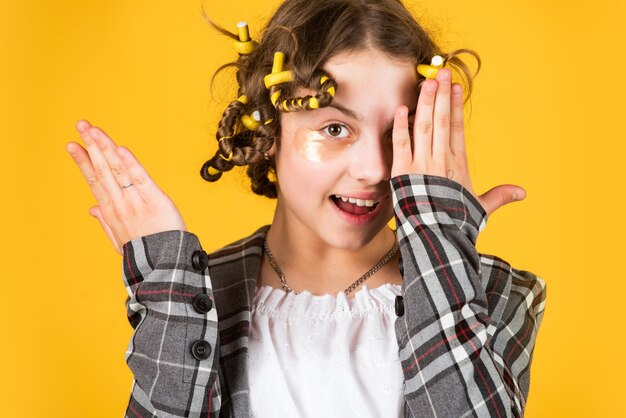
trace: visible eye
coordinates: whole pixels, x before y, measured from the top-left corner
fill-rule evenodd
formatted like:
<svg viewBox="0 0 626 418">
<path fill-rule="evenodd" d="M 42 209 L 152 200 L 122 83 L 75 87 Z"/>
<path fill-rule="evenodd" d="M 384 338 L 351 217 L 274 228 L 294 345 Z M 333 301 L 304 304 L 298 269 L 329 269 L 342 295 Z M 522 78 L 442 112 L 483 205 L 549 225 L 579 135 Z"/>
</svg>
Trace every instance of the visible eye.
<svg viewBox="0 0 626 418">
<path fill-rule="evenodd" d="M 346 138 L 350 136 L 350 132 L 346 126 L 338 123 L 334 123 L 329 125 L 322 129 L 322 133 L 326 136 L 332 139 L 341 139 Z"/>
</svg>

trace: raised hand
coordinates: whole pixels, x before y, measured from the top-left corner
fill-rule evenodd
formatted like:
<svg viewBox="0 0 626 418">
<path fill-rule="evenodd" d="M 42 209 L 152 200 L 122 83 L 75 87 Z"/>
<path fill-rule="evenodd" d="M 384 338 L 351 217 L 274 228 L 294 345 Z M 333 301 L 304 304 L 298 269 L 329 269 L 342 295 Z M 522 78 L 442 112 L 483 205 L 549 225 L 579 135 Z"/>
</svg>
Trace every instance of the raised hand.
<svg viewBox="0 0 626 418">
<path fill-rule="evenodd" d="M 428 79 L 423 82 L 417 106 L 414 126 L 413 139 L 409 136 L 408 111 L 407 106 L 400 106 L 395 115 L 393 133 L 393 162 L 391 176 L 406 174 L 429 174 L 449 178 L 461 184 L 475 196 L 489 215 L 503 205 L 525 198 L 525 190 L 519 186 L 508 184 L 496 186 L 480 196 L 476 196 L 472 186 L 468 168 L 465 143 L 462 86 L 457 83 L 451 84 L 451 71 L 445 67 L 438 71 L 436 79 Z M 410 142 L 413 141 L 413 151 Z"/>
<path fill-rule="evenodd" d="M 83 120 L 77 122 L 76 127 L 86 148 L 75 142 L 66 143 L 66 149 L 82 173 L 98 203 L 89 209 L 89 213 L 98 220 L 118 253 L 122 254 L 122 247 L 126 242 L 145 235 L 170 230 L 187 230 L 180 213 L 170 198 L 160 190 L 139 162 L 127 148 L 116 145 L 104 131 Z"/>
</svg>

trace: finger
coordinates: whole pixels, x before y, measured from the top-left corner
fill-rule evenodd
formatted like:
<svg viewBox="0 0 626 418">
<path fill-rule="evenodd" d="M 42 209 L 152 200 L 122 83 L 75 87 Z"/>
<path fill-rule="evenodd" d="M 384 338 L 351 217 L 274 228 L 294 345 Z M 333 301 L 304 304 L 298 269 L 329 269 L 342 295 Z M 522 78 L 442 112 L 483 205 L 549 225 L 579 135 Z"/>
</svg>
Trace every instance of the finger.
<svg viewBox="0 0 626 418">
<path fill-rule="evenodd" d="M 432 157 L 433 114 L 435 99 L 435 95 L 437 88 L 437 81 L 429 79 L 423 82 L 419 96 L 416 112 L 414 127 L 414 160 L 424 164 Z"/>
<path fill-rule="evenodd" d="M 505 184 L 494 187 L 481 195 L 480 195 L 479 200 L 488 215 L 492 214 L 496 210 L 505 205 L 517 201 L 522 200 L 526 197 L 526 193 L 524 189 L 518 186 Z"/>
<path fill-rule="evenodd" d="M 116 238 L 112 230 L 103 218 L 101 210 L 98 206 L 94 206 L 89 209 L 89 214 L 98 220 L 101 226 L 112 243 L 115 249 L 118 253 L 122 254 Z"/>
<path fill-rule="evenodd" d="M 451 152 L 455 155 L 466 155 L 465 144 L 464 121 L 463 96 L 463 90 L 461 85 L 457 83 L 452 83 L 452 97 L 451 101 L 452 103 L 450 133 L 451 137 L 450 142 L 450 146 Z"/>
<path fill-rule="evenodd" d="M 96 129 L 97 137 L 94 138 L 97 145 L 104 156 L 110 168 L 113 175 L 117 182 L 118 186 L 126 185 L 130 183 L 130 177 L 124 165 L 116 151 L 118 147 L 110 137 L 99 128 L 92 128 Z"/>
<path fill-rule="evenodd" d="M 122 192 L 122 194 L 132 202 L 137 203 L 141 202 L 141 198 L 136 187 L 121 187 L 123 186 L 127 186 L 133 183 L 129 172 L 118 151 L 118 147 L 110 137 L 99 128 L 91 128 L 96 129 L 97 137 L 95 138 L 95 142 L 105 158 L 118 187 Z"/>
<path fill-rule="evenodd" d="M 98 167 L 94 167 L 94 155 L 96 160 L 106 160 L 101 150 L 97 152 L 100 147 L 98 143 L 103 141 L 95 139 L 90 133 L 95 129 L 87 120 L 79 120 L 75 126 L 88 149 L 85 149 L 76 143 L 69 143 L 66 148 L 74 158 L 82 172 L 96 199 L 102 205 L 107 205 L 115 195 L 121 197 L 121 193 L 117 192 L 119 186 L 111 188 L 105 187 L 106 183 L 98 173 Z M 95 134 L 100 138 L 103 136 Z M 104 172 L 110 171 L 103 169 Z M 113 190 L 113 196 L 110 191 Z"/>
<path fill-rule="evenodd" d="M 413 159 L 411 145 L 411 140 L 408 122 L 408 108 L 405 106 L 400 106 L 396 111 L 394 118 L 394 122 L 392 134 L 393 152 L 392 177 L 403 174 L 409 173 Z"/>
<path fill-rule="evenodd" d="M 71 156 L 81 172 L 87 183 L 92 193 L 98 202 L 102 204 L 103 203 L 108 202 L 109 197 L 107 191 L 102 186 L 101 182 L 98 180 L 89 155 L 87 151 L 79 144 L 75 142 L 69 142 L 66 146 L 66 150 Z"/>
<path fill-rule="evenodd" d="M 80 133 L 82 133 L 91 127 L 91 123 L 86 120 L 80 119 L 82 120 L 77 121 L 75 125 L 76 130 Z"/>
<path fill-rule="evenodd" d="M 117 152 L 130 176 L 131 182 L 135 185 L 132 187 L 138 191 L 138 195 L 145 201 L 151 200 L 153 198 L 162 193 L 161 191 L 145 169 L 139 162 L 132 152 L 127 148 L 119 145 Z"/>
<path fill-rule="evenodd" d="M 442 68 L 437 74 L 438 85 L 434 109 L 434 122 L 433 143 L 432 147 L 433 155 L 439 161 L 447 155 L 450 151 L 450 133 L 451 111 L 451 100 L 450 96 L 451 90 L 451 74 L 450 70 L 446 68 Z"/>
<path fill-rule="evenodd" d="M 101 202 L 101 205 L 107 204 L 110 201 L 119 201 L 122 197 L 121 189 L 114 177 L 107 161 L 104 155 L 97 144 L 102 138 L 103 132 L 98 128 L 93 127 L 93 126 L 79 133 L 85 145 L 93 166 L 97 181 L 101 183 L 101 186 L 105 191 L 107 195 L 105 201 Z"/>
</svg>

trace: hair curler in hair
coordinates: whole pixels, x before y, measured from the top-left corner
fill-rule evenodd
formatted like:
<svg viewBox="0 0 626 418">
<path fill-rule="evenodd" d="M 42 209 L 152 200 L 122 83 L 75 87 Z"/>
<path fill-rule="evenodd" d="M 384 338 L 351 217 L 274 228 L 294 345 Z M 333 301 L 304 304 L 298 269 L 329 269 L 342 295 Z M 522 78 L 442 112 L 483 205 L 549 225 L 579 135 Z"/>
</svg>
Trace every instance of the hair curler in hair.
<svg viewBox="0 0 626 418">
<path fill-rule="evenodd" d="M 431 60 L 431 65 L 423 64 L 417 64 L 417 72 L 423 76 L 428 79 L 435 79 L 439 69 L 443 68 L 445 62 L 443 58 L 439 55 L 435 55 Z"/>
</svg>

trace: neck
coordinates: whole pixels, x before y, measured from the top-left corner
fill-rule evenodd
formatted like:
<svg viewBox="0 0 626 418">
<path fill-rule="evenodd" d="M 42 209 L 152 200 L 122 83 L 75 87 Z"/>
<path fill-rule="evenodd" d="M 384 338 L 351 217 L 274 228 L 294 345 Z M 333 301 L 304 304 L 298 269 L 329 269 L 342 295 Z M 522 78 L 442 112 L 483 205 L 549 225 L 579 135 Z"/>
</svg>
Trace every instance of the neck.
<svg viewBox="0 0 626 418">
<path fill-rule="evenodd" d="M 302 225 L 289 227 L 275 218 L 266 238 L 275 260 L 284 274 L 287 285 L 296 292 L 307 290 L 316 295 L 341 293 L 375 265 L 392 247 L 396 239 L 395 235 L 390 228 L 384 227 L 367 242 L 354 244 L 346 242 L 336 246 L 329 244 L 316 234 Z M 398 268 L 398 259 L 400 255 L 399 250 L 387 263 L 358 287 L 352 291 L 351 295 L 364 285 L 373 288 L 385 283 L 402 284 Z M 277 288 L 281 288 L 281 283 L 265 254 L 262 264 L 262 276 L 261 285 L 269 285 Z"/>
</svg>

